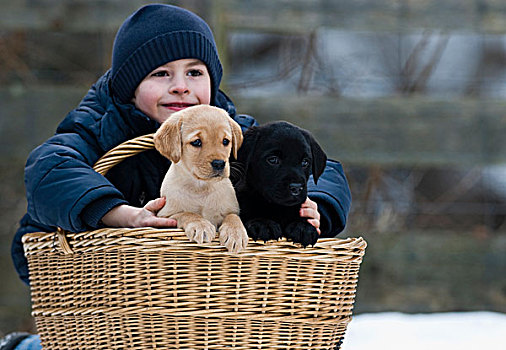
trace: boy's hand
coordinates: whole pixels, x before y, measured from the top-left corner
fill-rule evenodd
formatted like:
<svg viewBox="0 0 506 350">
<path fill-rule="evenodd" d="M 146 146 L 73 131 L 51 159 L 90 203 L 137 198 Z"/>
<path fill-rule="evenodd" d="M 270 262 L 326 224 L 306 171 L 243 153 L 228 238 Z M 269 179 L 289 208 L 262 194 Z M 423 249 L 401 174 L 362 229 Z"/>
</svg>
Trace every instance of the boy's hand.
<svg viewBox="0 0 506 350">
<path fill-rule="evenodd" d="M 102 218 L 102 222 L 107 226 L 114 227 L 176 227 L 177 223 L 176 220 L 167 218 L 157 217 L 156 214 L 165 204 L 165 198 L 158 198 L 147 203 L 143 208 L 139 208 L 127 205 L 121 205 L 112 209 Z"/>
<path fill-rule="evenodd" d="M 321 234 L 319 227 L 320 227 L 320 215 L 318 211 L 318 208 L 317 203 L 308 198 L 307 198 L 305 202 L 301 205 L 300 214 L 300 216 L 308 219 L 307 221 L 316 228 L 318 234 Z"/>
</svg>

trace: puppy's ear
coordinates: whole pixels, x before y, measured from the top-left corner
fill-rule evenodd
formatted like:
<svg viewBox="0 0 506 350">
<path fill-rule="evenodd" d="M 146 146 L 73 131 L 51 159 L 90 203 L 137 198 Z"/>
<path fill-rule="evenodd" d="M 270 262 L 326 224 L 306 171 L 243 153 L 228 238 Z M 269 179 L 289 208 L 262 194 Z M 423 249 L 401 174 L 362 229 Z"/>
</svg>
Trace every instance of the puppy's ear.
<svg viewBox="0 0 506 350">
<path fill-rule="evenodd" d="M 180 160 L 182 149 L 181 131 L 182 121 L 182 115 L 178 113 L 171 116 L 165 121 L 162 124 L 155 134 L 154 137 L 154 144 L 158 152 L 176 164 Z"/>
<path fill-rule="evenodd" d="M 231 127 L 233 139 L 232 140 L 232 154 L 235 159 L 237 159 L 238 155 L 238 151 L 241 146 L 243 142 L 243 136 L 241 128 L 237 122 L 236 122 L 231 118 L 229 118 L 229 122 Z"/>
<path fill-rule="evenodd" d="M 323 172 L 326 166 L 327 157 L 325 153 L 311 133 L 303 129 L 303 133 L 306 139 L 309 143 L 311 148 L 312 156 L 312 173 L 315 184 L 316 184 L 318 179 Z"/>
<path fill-rule="evenodd" d="M 244 134 L 244 138 L 241 146 L 237 153 L 237 160 L 243 164 L 244 164 L 244 174 L 246 174 L 248 168 L 255 151 L 256 145 L 259 137 L 258 126 L 256 126 L 248 129 Z"/>
</svg>

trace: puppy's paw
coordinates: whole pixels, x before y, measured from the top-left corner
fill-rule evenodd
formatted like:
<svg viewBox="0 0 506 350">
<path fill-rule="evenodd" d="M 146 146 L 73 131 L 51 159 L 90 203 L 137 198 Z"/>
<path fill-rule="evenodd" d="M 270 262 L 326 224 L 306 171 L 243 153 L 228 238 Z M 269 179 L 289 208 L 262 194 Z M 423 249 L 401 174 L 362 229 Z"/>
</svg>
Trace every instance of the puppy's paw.
<svg viewBox="0 0 506 350">
<path fill-rule="evenodd" d="M 233 253 L 237 253 L 245 249 L 247 245 L 249 239 L 245 227 L 240 223 L 236 225 L 228 224 L 224 223 L 219 229 L 219 236 L 220 244 L 226 247 L 229 252 Z"/>
<path fill-rule="evenodd" d="M 187 236 L 190 240 L 200 244 L 204 242 L 211 242 L 216 236 L 216 228 L 212 223 L 204 219 L 199 220 L 191 222 L 187 224 L 185 228 L 185 232 Z"/>
<path fill-rule="evenodd" d="M 304 247 L 310 245 L 314 246 L 319 238 L 319 235 L 315 227 L 306 221 L 304 220 L 299 220 L 291 223 L 286 227 L 285 233 L 285 237 L 290 240 L 296 243 L 300 243 Z"/>
<path fill-rule="evenodd" d="M 282 230 L 280 225 L 276 222 L 272 220 L 266 219 L 259 218 L 250 220 L 245 224 L 248 235 L 254 240 L 262 240 L 265 242 L 269 240 L 278 240 L 282 235 Z"/>
</svg>

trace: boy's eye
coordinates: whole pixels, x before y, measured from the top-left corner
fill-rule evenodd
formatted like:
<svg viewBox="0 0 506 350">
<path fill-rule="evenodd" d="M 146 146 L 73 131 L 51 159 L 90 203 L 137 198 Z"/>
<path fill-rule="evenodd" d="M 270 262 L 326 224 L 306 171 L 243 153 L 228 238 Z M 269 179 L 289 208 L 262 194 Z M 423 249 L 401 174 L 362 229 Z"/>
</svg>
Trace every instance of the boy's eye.
<svg viewBox="0 0 506 350">
<path fill-rule="evenodd" d="M 225 138 L 224 140 L 223 138 L 223 145 L 226 146 L 230 143 L 230 140 L 229 140 Z"/>
<path fill-rule="evenodd" d="M 202 145 L 202 141 L 199 139 L 197 139 L 189 143 L 193 146 L 196 147 L 201 147 Z"/>
<path fill-rule="evenodd" d="M 202 71 L 195 69 L 191 70 L 186 74 L 189 76 L 195 77 L 200 76 L 203 74 Z"/>
<path fill-rule="evenodd" d="M 152 76 L 157 77 L 161 77 L 168 76 L 168 72 L 166 71 L 157 71 L 158 72 L 154 72 L 152 75 Z"/>
</svg>

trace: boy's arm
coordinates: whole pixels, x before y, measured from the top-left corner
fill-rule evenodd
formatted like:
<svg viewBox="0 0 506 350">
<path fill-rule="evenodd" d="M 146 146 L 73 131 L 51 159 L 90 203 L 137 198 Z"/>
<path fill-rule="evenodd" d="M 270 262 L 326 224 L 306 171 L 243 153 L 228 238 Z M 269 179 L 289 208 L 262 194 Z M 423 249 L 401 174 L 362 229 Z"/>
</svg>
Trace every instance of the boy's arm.
<svg viewBox="0 0 506 350">
<path fill-rule="evenodd" d="M 100 155 L 97 147 L 88 143 L 80 136 L 74 133 L 56 134 L 29 155 L 25 169 L 25 182 L 28 206 L 28 213 L 32 219 L 42 224 L 53 227 L 57 226 L 70 231 L 77 232 L 89 229 L 89 226 L 82 216 L 85 208 L 93 208 L 93 214 L 100 217 L 116 206 L 127 203 L 122 194 L 103 176 L 95 172 L 91 165 L 98 159 Z"/>
<path fill-rule="evenodd" d="M 321 237 L 334 237 L 343 230 L 346 224 L 351 205 L 351 192 L 341 164 L 339 162 L 329 159 L 323 174 L 318 178 L 318 184 L 314 184 L 312 175 L 308 183 L 308 194 L 309 198 L 318 204 L 318 210 L 320 214 L 320 223 Z"/>
</svg>

